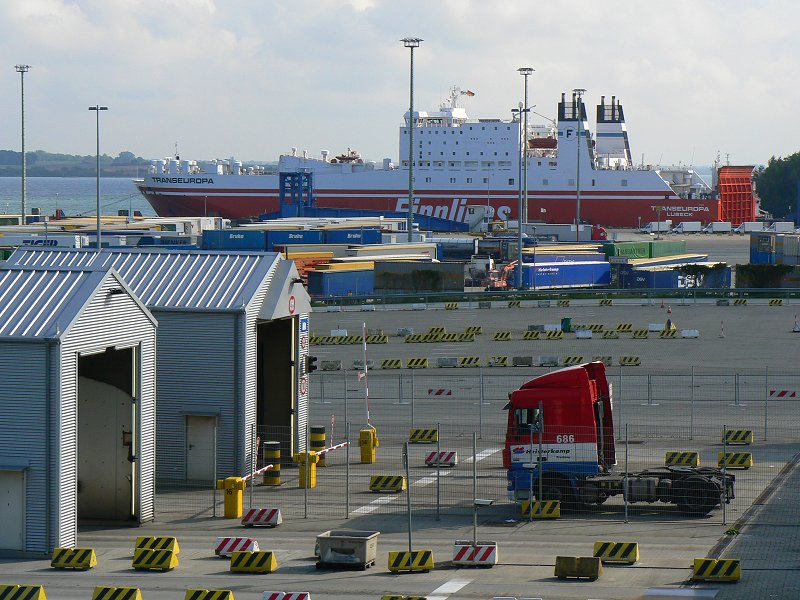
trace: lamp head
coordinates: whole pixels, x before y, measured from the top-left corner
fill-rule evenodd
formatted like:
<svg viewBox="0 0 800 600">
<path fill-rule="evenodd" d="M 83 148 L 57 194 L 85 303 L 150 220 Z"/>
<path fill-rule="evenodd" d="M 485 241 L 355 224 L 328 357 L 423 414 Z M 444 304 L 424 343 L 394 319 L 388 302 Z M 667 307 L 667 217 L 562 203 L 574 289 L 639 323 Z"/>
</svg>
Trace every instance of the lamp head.
<svg viewBox="0 0 800 600">
<path fill-rule="evenodd" d="M 517 69 L 520 74 L 524 76 L 526 76 L 531 75 L 534 71 L 534 69 L 529 67 L 523 67 L 518 69 Z"/>
<path fill-rule="evenodd" d="M 412 37 L 406 37 L 399 40 L 404 43 L 404 47 L 411 48 L 419 47 L 421 41 L 424 41 L 420 38 Z"/>
</svg>

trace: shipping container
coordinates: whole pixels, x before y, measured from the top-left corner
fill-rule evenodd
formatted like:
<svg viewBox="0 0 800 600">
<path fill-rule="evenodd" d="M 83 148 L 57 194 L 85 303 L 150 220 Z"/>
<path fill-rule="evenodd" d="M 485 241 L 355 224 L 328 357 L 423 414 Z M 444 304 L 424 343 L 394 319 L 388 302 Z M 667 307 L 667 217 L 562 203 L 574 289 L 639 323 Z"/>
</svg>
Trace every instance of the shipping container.
<svg viewBox="0 0 800 600">
<path fill-rule="evenodd" d="M 701 273 L 681 273 L 679 268 L 653 268 L 633 269 L 620 279 L 623 287 L 627 288 L 664 289 L 711 288 L 730 288 L 732 279 L 732 268 L 727 266 L 723 268 L 714 268 Z"/>
<path fill-rule="evenodd" d="M 756 249 L 750 248 L 750 264 L 770 265 L 774 265 L 775 263 L 776 256 L 774 252 L 764 251 L 760 251 Z"/>
<path fill-rule="evenodd" d="M 534 254 L 527 250 L 523 255 L 523 262 L 527 263 L 574 262 L 605 262 L 606 256 L 602 253 L 576 253 L 572 254 L 566 253 L 549 253 L 543 254 L 538 252 Z"/>
<path fill-rule="evenodd" d="M 478 238 L 466 236 L 453 237 L 439 236 L 433 236 L 428 239 L 429 242 L 437 244 L 437 256 L 439 260 L 448 261 L 460 260 L 469 261 L 473 255 L 478 254 Z"/>
<path fill-rule="evenodd" d="M 333 229 L 323 231 L 323 238 L 326 243 L 339 244 L 357 244 L 361 245 L 378 244 L 382 244 L 382 235 L 380 229 L 376 228 L 360 228 L 358 229 Z"/>
<path fill-rule="evenodd" d="M 375 261 L 375 293 L 406 293 L 427 292 L 432 293 L 450 291 L 463 292 L 464 288 L 465 270 L 465 264 L 450 262 L 429 263 L 386 261 Z"/>
<path fill-rule="evenodd" d="M 530 289 L 581 288 L 588 287 L 607 287 L 610 283 L 610 266 L 608 262 L 594 261 L 596 262 L 548 263 L 524 264 L 523 269 L 523 285 Z M 516 281 L 516 266 L 509 280 Z"/>
<path fill-rule="evenodd" d="M 612 256 L 623 256 L 631 258 L 650 258 L 650 247 L 649 242 L 618 242 L 604 244 L 603 248 L 607 257 Z"/>
<path fill-rule="evenodd" d="M 276 245 L 307 244 L 318 244 L 323 242 L 322 235 L 322 231 L 318 230 L 266 230 L 266 251 L 273 251 Z"/>
<path fill-rule="evenodd" d="M 308 271 L 308 292 L 313 297 L 350 296 L 359 296 L 370 295 L 374 293 L 374 272 L 368 268 L 361 270 L 335 271 Z"/>
<path fill-rule="evenodd" d="M 662 240 L 660 241 L 653 241 L 649 242 L 650 247 L 649 252 L 649 257 L 654 258 L 684 254 L 686 253 L 686 241 L 684 240 L 675 241 L 669 240 Z"/>
<path fill-rule="evenodd" d="M 370 257 L 396 255 L 423 255 L 431 259 L 437 259 L 437 245 L 432 243 L 415 243 L 405 244 L 385 244 L 351 247 L 346 252 L 346 256 L 357 257 Z"/>
<path fill-rule="evenodd" d="M 208 230 L 203 232 L 202 237 L 202 248 L 205 250 L 247 250 L 262 251 L 266 250 L 266 245 L 267 241 L 266 232 L 258 230 L 232 229 L 224 230 Z"/>
</svg>

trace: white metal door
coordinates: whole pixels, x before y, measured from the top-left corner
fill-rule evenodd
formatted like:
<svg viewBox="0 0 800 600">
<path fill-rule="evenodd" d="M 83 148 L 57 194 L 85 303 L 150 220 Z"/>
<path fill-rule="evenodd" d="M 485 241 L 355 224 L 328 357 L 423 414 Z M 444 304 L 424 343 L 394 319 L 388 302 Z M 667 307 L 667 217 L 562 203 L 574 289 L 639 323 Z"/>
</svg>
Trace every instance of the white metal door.
<svg viewBox="0 0 800 600">
<path fill-rule="evenodd" d="M 24 550 L 25 505 L 24 498 L 24 471 L 0 471 L 0 525 L 0 549 L 19 550 Z"/>
<path fill-rule="evenodd" d="M 213 481 L 215 476 L 214 469 L 214 434 L 216 422 L 216 418 L 212 416 L 186 416 L 186 480 L 207 481 Z"/>
</svg>

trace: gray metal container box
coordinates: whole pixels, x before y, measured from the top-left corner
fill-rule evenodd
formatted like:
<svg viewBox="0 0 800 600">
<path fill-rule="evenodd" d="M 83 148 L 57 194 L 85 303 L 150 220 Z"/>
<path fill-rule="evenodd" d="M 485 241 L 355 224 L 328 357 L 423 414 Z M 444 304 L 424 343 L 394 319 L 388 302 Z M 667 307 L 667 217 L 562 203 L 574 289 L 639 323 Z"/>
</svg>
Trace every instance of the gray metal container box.
<svg viewBox="0 0 800 600">
<path fill-rule="evenodd" d="M 331 530 L 318 535 L 317 540 L 320 560 L 318 564 L 328 566 L 359 566 L 365 568 L 375 562 L 377 553 L 377 542 L 380 531 L 373 531 Z"/>
</svg>

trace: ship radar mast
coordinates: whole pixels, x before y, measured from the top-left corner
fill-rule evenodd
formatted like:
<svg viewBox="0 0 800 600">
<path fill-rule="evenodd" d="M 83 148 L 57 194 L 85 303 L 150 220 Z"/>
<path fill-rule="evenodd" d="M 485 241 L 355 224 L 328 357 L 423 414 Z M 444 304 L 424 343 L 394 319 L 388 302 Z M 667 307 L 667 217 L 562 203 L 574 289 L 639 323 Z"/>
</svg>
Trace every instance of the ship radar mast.
<svg viewBox="0 0 800 600">
<path fill-rule="evenodd" d="M 470 90 L 463 90 L 457 86 L 453 86 L 450 90 L 448 100 L 441 105 L 441 109 L 443 110 L 447 108 L 454 109 L 459 108 L 458 100 L 463 96 L 472 97 L 476 94 Z"/>
</svg>

